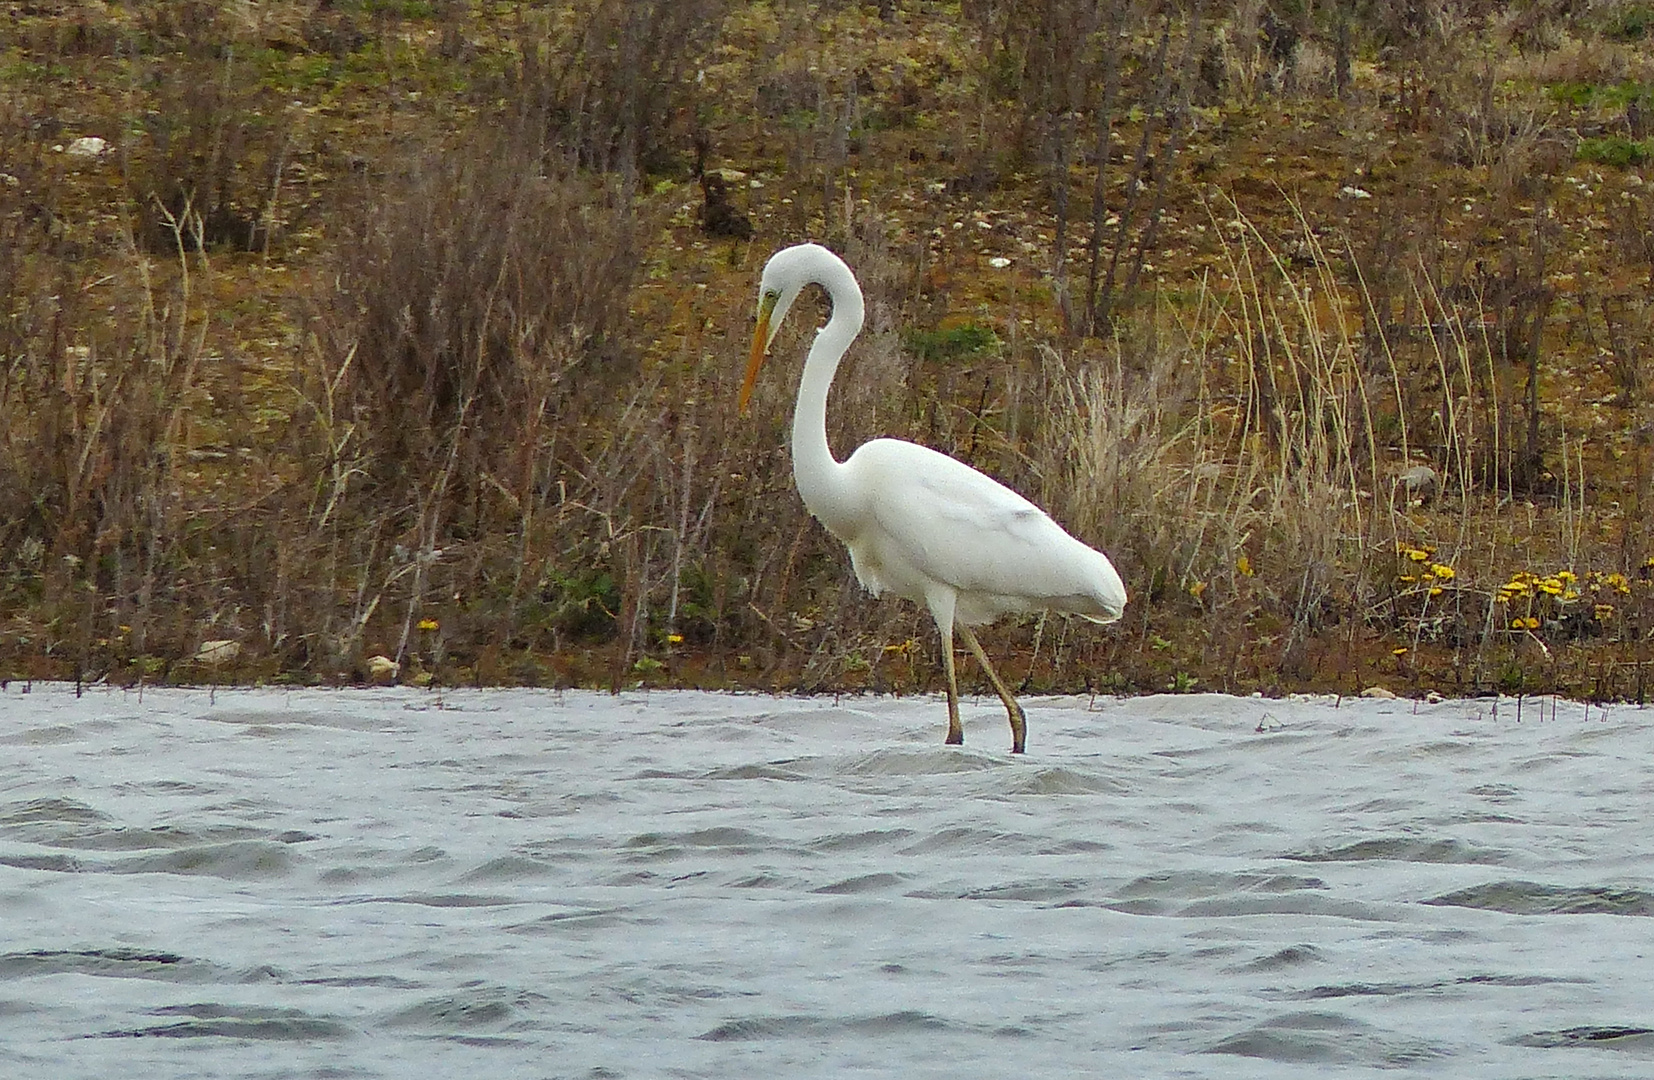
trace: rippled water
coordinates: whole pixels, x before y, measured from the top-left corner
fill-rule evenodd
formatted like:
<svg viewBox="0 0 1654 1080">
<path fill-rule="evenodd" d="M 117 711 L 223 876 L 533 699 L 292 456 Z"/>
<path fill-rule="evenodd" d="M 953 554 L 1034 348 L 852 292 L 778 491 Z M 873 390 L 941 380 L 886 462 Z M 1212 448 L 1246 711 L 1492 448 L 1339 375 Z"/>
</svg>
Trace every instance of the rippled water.
<svg viewBox="0 0 1654 1080">
<path fill-rule="evenodd" d="M 1029 701 L 1030 754 L 1016 760 L 997 700 L 967 703 L 967 748 L 943 747 L 944 711 L 938 699 L 780 699 L 693 693 L 98 691 L 12 684 L 0 701 L 0 1076 L 536 1076 L 1356 1076 L 1416 1067 L 1455 1077 L 1646 1077 L 1654 1073 L 1653 713 L 1546 702 L 1344 703 L 1198 697 Z"/>
</svg>

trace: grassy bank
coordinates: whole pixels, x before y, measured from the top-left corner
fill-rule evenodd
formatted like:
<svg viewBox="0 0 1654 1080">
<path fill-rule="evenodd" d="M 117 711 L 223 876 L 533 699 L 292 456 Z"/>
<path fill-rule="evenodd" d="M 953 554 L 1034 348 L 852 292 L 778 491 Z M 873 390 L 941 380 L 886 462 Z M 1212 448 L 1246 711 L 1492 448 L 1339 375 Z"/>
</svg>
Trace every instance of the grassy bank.
<svg viewBox="0 0 1654 1080">
<path fill-rule="evenodd" d="M 799 506 L 784 443 L 808 319 L 795 319 L 746 422 L 733 415 L 759 268 L 773 249 L 806 237 L 829 243 L 859 272 L 870 318 L 829 406 L 836 450 L 885 433 L 921 440 L 1005 480 L 1115 559 L 1134 596 L 1123 623 L 1106 631 L 1053 618 L 1002 623 L 984 641 L 1026 689 L 1542 692 L 1642 701 L 1654 611 L 1647 359 L 1654 344 L 1654 192 L 1643 180 L 1654 145 L 1654 10 L 1640 4 L 1208 5 L 671 1 L 155 3 L 13 5 L 0 76 L 0 676 L 162 681 L 345 681 L 928 689 L 940 678 L 928 616 L 860 594 L 841 550 Z"/>
</svg>

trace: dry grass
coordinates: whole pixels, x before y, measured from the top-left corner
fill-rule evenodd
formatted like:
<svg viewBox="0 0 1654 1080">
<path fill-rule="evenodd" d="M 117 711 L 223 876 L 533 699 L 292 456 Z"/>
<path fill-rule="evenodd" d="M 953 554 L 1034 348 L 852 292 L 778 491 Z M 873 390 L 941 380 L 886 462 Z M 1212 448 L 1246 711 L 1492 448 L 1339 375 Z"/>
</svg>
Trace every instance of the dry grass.
<svg viewBox="0 0 1654 1080">
<path fill-rule="evenodd" d="M 0 205 L 0 673 L 132 678 L 360 678 L 380 652 L 408 679 L 912 688 L 931 678 L 929 623 L 905 605 L 869 603 L 793 493 L 784 442 L 795 367 L 782 358 L 745 426 L 728 409 L 757 270 L 772 247 L 809 235 L 832 242 L 860 272 L 871 318 L 831 403 L 831 437 L 840 454 L 881 433 L 918 438 L 1002 477 L 1117 559 L 1136 597 L 1122 628 L 1102 634 L 1034 618 L 997 631 L 1027 687 L 1357 689 L 1375 680 L 1448 690 L 1557 688 L 1610 696 L 1642 694 L 1650 460 L 1646 433 L 1650 200 L 1633 170 L 1573 160 L 1586 138 L 1636 140 L 1638 86 L 1654 77 L 1644 54 L 1584 15 L 1519 18 L 1473 5 L 1434 5 L 1430 20 L 1272 20 L 1256 2 L 1203 10 L 975 1 L 962 24 L 943 6 L 752 5 L 590 2 L 522 7 L 500 21 L 478 4 L 193 5 L 29 15 L 5 58 Z M 708 240 L 697 229 L 697 164 L 745 170 L 731 190 L 757 241 Z M 110 141 L 105 156 L 75 160 L 58 147 L 84 132 Z M 239 642 L 235 660 L 197 655 L 203 641 Z M 1124 32 L 1069 35 L 1077 18 Z M 1400 479 L 1428 464 L 1432 487 Z"/>
</svg>

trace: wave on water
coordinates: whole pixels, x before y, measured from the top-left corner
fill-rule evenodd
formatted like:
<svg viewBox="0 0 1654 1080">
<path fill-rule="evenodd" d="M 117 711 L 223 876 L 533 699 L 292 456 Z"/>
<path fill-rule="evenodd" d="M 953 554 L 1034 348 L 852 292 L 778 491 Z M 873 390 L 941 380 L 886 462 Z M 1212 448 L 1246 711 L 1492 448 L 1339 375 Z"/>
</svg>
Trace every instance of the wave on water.
<svg viewBox="0 0 1654 1080">
<path fill-rule="evenodd" d="M 1457 839 L 1427 839 L 1415 837 L 1379 837 L 1318 849 L 1286 854 L 1284 858 L 1302 862 L 1350 862 L 1372 860 L 1450 864 L 1502 864 L 1510 861 L 1509 852 L 1488 848 Z"/>
<path fill-rule="evenodd" d="M 1388 1069 L 1421 1066 L 1449 1055 L 1448 1051 L 1402 1033 L 1380 1029 L 1339 1013 L 1297 1012 L 1275 1017 L 1221 1040 L 1205 1052 L 1259 1058 L 1282 1063 L 1328 1065 L 1343 1063 L 1373 1065 Z"/>
<path fill-rule="evenodd" d="M 1493 882 L 1455 891 L 1422 901 L 1428 905 L 1471 908 L 1520 915 L 1569 915 L 1602 914 L 1645 917 L 1654 916 L 1654 893 L 1639 888 L 1600 886 L 1558 886 L 1518 880 Z"/>
<path fill-rule="evenodd" d="M 231 973 L 221 966 L 207 961 L 174 953 L 113 947 L 97 949 L 41 949 L 0 954 L 0 980 L 20 979 L 64 975 L 82 975 L 102 978 L 139 979 L 186 983 L 211 983 L 225 980 Z"/>
<path fill-rule="evenodd" d="M 153 1015 L 181 1019 L 145 1026 L 99 1032 L 97 1038 L 155 1038 L 178 1039 L 216 1038 L 269 1041 L 300 1041 L 345 1039 L 355 1034 L 354 1028 L 337 1019 L 317 1016 L 292 1008 L 203 1003 L 162 1007 L 151 1010 Z"/>
<path fill-rule="evenodd" d="M 1556 1075 L 1643 1080 L 1654 1057 L 1654 985 L 1645 976 L 1654 838 L 1640 809 L 1654 793 L 1645 762 L 1654 724 L 1632 708 L 1590 721 L 1522 722 L 1483 703 L 1266 702 L 1213 696 L 1030 701 L 1030 754 L 1002 754 L 1004 712 L 993 696 L 964 702 L 968 747 L 942 746 L 938 698 L 822 701 L 716 694 L 410 690 L 88 693 L 0 691 L 0 1075 L 330 1076 L 417 1080 L 430 1076 L 850 1076 L 1382 1077 L 1414 1069 L 1467 1080 Z"/>
<path fill-rule="evenodd" d="M 1510 1040 L 1512 1045 L 1550 1049 L 1561 1048 L 1579 1048 L 1614 1051 L 1633 1054 L 1639 1057 L 1654 1058 L 1654 1029 L 1634 1026 L 1596 1026 L 1588 1025 L 1552 1031 L 1539 1031 Z"/>
<path fill-rule="evenodd" d="M 889 1013 L 859 1016 L 835 1017 L 808 1015 L 758 1016 L 729 1021 L 697 1036 L 699 1040 L 717 1042 L 746 1041 L 776 1039 L 814 1039 L 846 1035 L 881 1036 L 943 1033 L 955 1026 L 942 1019 L 920 1011 L 899 1011 Z"/>
</svg>

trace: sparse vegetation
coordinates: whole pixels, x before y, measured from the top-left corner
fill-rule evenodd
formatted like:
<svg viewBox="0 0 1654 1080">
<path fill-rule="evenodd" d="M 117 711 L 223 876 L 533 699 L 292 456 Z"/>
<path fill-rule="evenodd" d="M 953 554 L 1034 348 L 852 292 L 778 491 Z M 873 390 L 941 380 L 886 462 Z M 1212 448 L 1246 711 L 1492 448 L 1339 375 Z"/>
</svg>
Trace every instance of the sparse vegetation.
<svg viewBox="0 0 1654 1080">
<path fill-rule="evenodd" d="M 1040 618 L 996 628 L 1023 688 L 1098 690 L 1546 690 L 1642 700 L 1654 612 L 1648 352 L 1654 344 L 1654 194 L 1645 183 L 1654 130 L 1646 5 L 1296 5 L 777 0 L 208 4 L 157 0 L 133 6 L 17 4 L 0 58 L 0 678 L 412 681 L 921 689 L 934 639 L 922 612 L 861 597 L 836 547 L 798 505 L 784 448 L 791 380 L 768 379 L 747 423 L 731 415 L 758 267 L 773 248 L 808 236 L 834 245 L 859 271 L 870 318 L 829 411 L 839 452 L 879 433 L 917 438 L 1001 477 L 1115 557 L 1134 595 L 1122 626 L 1105 632 Z M 777 343 L 784 375 L 807 330 Z"/>
</svg>

